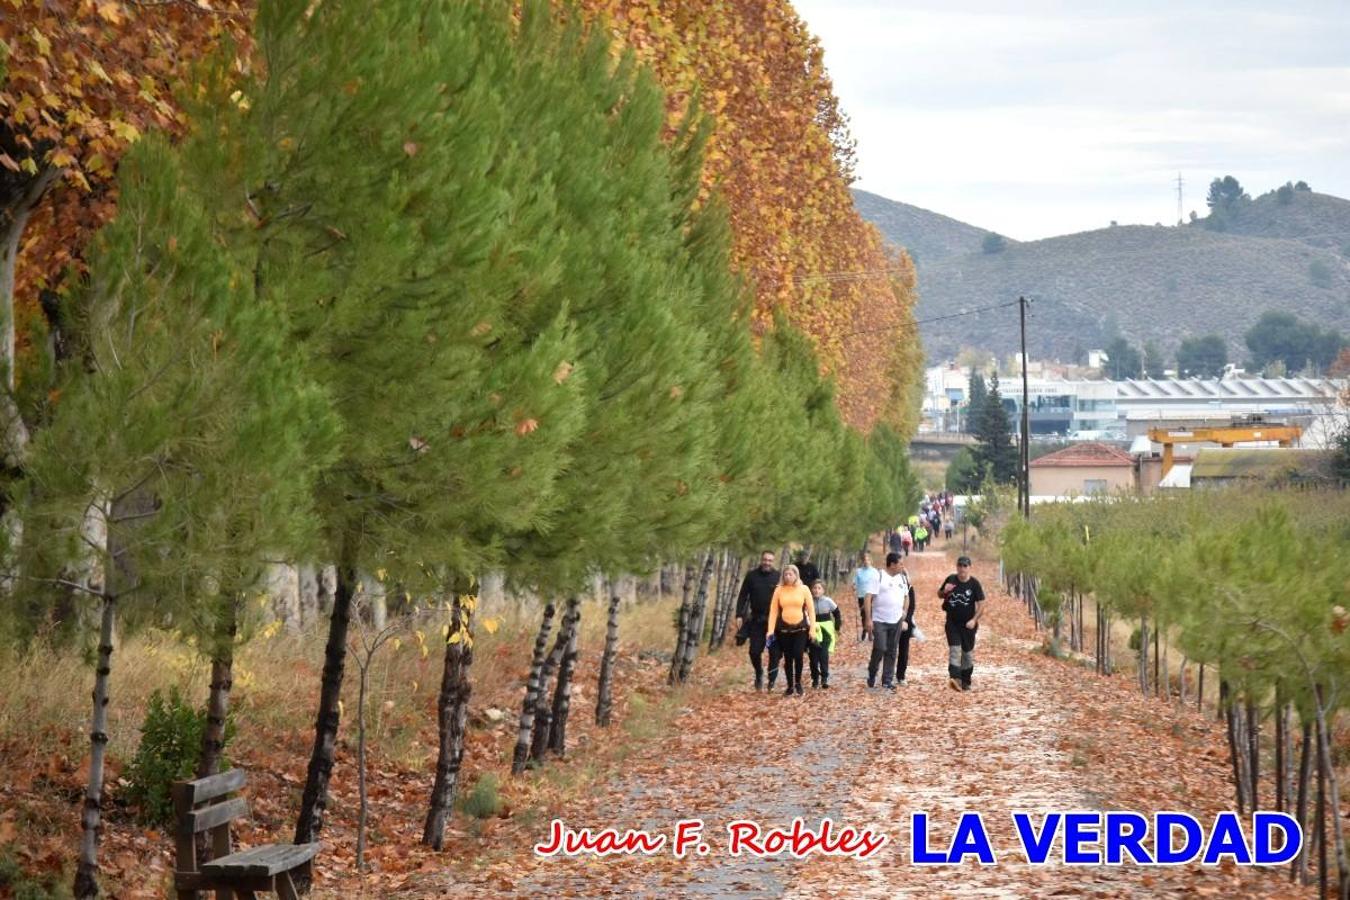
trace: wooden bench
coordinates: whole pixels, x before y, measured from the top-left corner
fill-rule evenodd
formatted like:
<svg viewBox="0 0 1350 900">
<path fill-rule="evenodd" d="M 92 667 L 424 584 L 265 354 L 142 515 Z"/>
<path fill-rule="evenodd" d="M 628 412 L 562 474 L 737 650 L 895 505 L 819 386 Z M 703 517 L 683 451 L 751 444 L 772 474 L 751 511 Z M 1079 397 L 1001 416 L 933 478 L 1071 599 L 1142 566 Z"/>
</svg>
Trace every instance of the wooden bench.
<svg viewBox="0 0 1350 900">
<path fill-rule="evenodd" d="M 244 786 L 247 777 L 242 769 L 235 768 L 212 776 L 173 784 L 173 797 L 175 806 L 177 863 L 175 874 L 175 889 L 178 900 L 194 900 L 198 891 L 215 890 L 217 900 L 252 900 L 257 892 L 274 892 L 286 900 L 298 900 L 295 875 L 303 885 L 310 881 L 312 860 L 319 850 L 320 844 L 268 844 L 233 853 L 229 825 L 234 819 L 247 816 L 249 811 L 246 799 L 230 796 Z M 207 832 L 212 859 L 198 863 L 197 835 Z"/>
</svg>

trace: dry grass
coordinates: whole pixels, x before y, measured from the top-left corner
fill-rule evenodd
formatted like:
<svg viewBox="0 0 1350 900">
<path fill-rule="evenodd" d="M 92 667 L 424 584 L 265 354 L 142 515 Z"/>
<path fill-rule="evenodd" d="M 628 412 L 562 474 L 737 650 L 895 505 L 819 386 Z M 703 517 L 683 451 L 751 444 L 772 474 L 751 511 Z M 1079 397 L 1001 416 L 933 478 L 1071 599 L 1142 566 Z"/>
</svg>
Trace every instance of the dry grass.
<svg viewBox="0 0 1350 900">
<path fill-rule="evenodd" d="M 58 647 L 39 641 L 20 654 L 0 655 L 0 746 L 14 761 L 42 767 L 53 754 L 77 764 L 85 756 L 93 672 L 91 664 L 77 648 Z M 367 714 L 368 737 L 372 752 L 399 766 L 419 767 L 431 764 L 435 749 L 429 738 L 440 677 L 440 617 L 410 623 L 378 652 L 371 667 Z M 303 735 L 314 716 L 323 659 L 324 627 L 293 634 L 266 628 L 237 652 L 231 708 L 239 729 L 236 741 L 243 746 L 276 734 Z M 196 649 L 167 632 L 149 630 L 116 645 L 110 678 L 109 751 L 114 767 L 134 754 L 148 699 L 154 691 L 177 686 L 192 703 L 204 704 L 209 682 L 209 661 Z M 516 715 L 540 616 L 539 608 L 517 606 L 476 629 L 473 708 L 498 707 L 508 718 Z M 670 652 L 676 598 L 628 606 L 620 612 L 621 644 L 626 652 Z M 583 602 L 579 651 L 589 668 L 579 673 L 574 702 L 580 707 L 595 700 L 591 670 L 603 650 L 607 609 L 600 601 Z M 349 657 L 343 695 L 345 732 L 354 722 L 357 699 L 357 668 Z"/>
</svg>

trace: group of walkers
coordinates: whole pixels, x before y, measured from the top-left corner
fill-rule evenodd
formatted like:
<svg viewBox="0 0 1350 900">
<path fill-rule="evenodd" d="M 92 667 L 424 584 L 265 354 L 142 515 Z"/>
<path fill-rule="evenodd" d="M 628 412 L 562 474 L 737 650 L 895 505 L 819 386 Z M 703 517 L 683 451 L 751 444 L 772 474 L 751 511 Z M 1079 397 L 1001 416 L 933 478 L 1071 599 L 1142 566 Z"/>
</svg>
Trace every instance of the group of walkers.
<svg viewBox="0 0 1350 900">
<path fill-rule="evenodd" d="M 745 574 L 737 600 L 737 645 L 748 642 L 756 692 L 766 688 L 763 654 L 768 651 L 767 690 L 774 690 L 781 665 L 785 673 L 785 694 L 803 694 L 803 656 L 809 659 L 812 688 L 829 689 L 830 655 L 844 631 L 840 606 L 828 594 L 814 564 L 786 565 L 781 573 L 774 567 L 776 555 L 768 549 L 761 554 L 758 566 Z M 859 614 L 859 642 L 872 641 L 867 673 L 868 687 L 889 690 L 905 685 L 911 640 L 922 637 L 913 620 L 917 603 L 915 588 L 903 564 L 903 554 L 893 550 L 886 555 L 884 570 L 875 569 L 869 553 L 863 553 L 853 579 Z M 971 573 L 971 560 L 964 555 L 957 560 L 956 572 L 947 577 L 937 591 L 945 617 L 949 684 L 955 690 L 970 691 L 975 640 L 986 599 L 982 586 Z"/>
<path fill-rule="evenodd" d="M 954 535 L 954 496 L 949 491 L 927 495 L 921 503 L 920 508 L 896 529 L 887 532 L 886 545 L 891 552 L 897 552 L 907 557 L 911 552 L 923 552 L 940 533 L 949 541 Z"/>
</svg>

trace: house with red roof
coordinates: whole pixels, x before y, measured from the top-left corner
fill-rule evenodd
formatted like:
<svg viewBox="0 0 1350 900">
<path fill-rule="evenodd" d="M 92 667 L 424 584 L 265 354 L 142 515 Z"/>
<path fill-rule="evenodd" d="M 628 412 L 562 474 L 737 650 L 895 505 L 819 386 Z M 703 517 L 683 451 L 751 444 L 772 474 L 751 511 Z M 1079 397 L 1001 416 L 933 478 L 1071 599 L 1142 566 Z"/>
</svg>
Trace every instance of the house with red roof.
<svg viewBox="0 0 1350 900">
<path fill-rule="evenodd" d="M 1135 460 L 1122 449 L 1100 442 L 1081 442 L 1030 461 L 1030 492 L 1032 496 L 1061 497 L 1119 493 L 1137 489 Z"/>
</svg>

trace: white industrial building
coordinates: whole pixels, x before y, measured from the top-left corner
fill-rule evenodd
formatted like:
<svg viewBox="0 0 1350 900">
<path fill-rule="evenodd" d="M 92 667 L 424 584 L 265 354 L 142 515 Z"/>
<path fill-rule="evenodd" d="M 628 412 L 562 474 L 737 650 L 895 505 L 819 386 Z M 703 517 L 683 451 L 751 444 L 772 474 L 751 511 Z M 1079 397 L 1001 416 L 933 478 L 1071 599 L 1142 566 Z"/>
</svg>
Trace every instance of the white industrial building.
<svg viewBox="0 0 1350 900">
<path fill-rule="evenodd" d="M 1347 414 L 1338 404 L 1349 383 L 1344 379 L 1232 377 L 1221 379 L 1069 380 L 1036 374 L 1034 365 L 1028 379 L 1029 423 L 1032 435 L 1057 435 L 1088 439 L 1127 440 L 1147 432 L 1149 426 L 1197 426 L 1258 414 L 1316 431 L 1331 417 Z M 968 372 L 949 366 L 928 369 L 924 412 L 930 428 L 937 431 L 962 431 L 958 411 L 966 397 Z M 1005 377 L 999 385 L 1004 402 L 1017 423 L 1020 413 L 1021 377 Z"/>
</svg>

